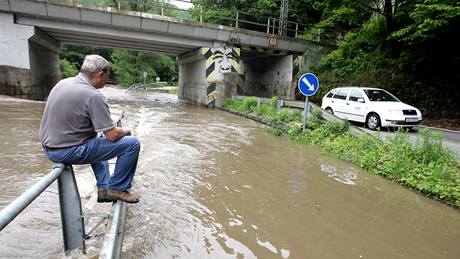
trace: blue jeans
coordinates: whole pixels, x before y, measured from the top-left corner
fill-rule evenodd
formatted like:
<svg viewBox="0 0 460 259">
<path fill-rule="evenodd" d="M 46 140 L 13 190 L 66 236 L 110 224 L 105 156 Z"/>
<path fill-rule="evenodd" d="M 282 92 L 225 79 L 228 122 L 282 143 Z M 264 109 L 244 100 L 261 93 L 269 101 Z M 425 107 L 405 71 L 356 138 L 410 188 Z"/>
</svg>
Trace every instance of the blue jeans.
<svg viewBox="0 0 460 259">
<path fill-rule="evenodd" d="M 131 183 L 135 174 L 140 148 L 140 142 L 135 136 L 125 136 L 113 142 L 104 138 L 98 137 L 94 138 L 83 144 L 53 151 L 44 148 L 46 154 L 50 160 L 57 163 L 72 164 L 90 164 L 95 174 L 98 189 L 108 189 L 120 191 L 125 191 L 131 187 Z M 114 173 L 110 176 L 108 160 L 117 157 Z"/>
</svg>

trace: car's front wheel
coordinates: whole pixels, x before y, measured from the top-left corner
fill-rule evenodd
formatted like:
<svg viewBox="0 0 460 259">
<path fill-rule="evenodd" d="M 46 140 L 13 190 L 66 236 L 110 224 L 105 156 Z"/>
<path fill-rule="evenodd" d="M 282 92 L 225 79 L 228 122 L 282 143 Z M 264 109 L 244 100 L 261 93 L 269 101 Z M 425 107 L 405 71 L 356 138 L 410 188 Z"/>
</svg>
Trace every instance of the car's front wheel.
<svg viewBox="0 0 460 259">
<path fill-rule="evenodd" d="M 334 114 L 333 110 L 331 109 L 333 108 L 327 107 L 325 110 L 330 113 L 333 114 Z"/>
<path fill-rule="evenodd" d="M 366 121 L 366 125 L 369 129 L 374 130 L 375 130 L 380 127 L 380 117 L 375 113 L 370 113 L 367 117 Z"/>
</svg>

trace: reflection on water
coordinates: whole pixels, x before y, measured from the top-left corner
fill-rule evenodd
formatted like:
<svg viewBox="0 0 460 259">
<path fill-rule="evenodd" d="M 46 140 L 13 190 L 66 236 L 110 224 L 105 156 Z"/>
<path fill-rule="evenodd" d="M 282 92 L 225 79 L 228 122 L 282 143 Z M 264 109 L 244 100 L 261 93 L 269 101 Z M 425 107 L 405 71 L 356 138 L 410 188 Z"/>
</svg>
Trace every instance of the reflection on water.
<svg viewBox="0 0 460 259">
<path fill-rule="evenodd" d="M 141 139 L 142 147 L 134 188 L 143 197 L 139 204 L 129 206 L 123 254 L 124 258 L 445 258 L 460 258 L 460 212 L 407 190 L 386 180 L 331 157 L 311 147 L 294 143 L 287 139 L 271 136 L 257 123 L 217 110 L 211 110 L 182 103 L 173 95 L 136 92 L 127 96 L 117 88 L 106 88 L 102 90 L 109 98 L 114 119 L 125 111 L 125 123 Z M 44 103 L 0 100 L 1 131 L 0 182 L 7 189 L 1 194 L 0 207 L 4 206 L 50 170 L 51 165 L 42 154 L 38 142 L 37 131 Z M 57 189 L 54 185 L 14 222 L 0 233 L 0 257 L 60 257 L 62 249 Z M 78 166 L 76 173 L 85 212 L 107 212 L 110 207 L 95 203 L 95 182 L 88 166 Z M 88 242 L 88 256 L 97 255 L 100 238 Z"/>
</svg>

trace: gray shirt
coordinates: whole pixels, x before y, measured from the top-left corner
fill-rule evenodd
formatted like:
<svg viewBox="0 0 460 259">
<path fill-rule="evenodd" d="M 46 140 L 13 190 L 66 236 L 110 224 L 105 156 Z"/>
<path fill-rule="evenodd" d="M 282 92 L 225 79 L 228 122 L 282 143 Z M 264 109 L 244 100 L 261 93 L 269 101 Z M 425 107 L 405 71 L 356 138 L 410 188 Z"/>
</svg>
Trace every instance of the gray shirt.
<svg viewBox="0 0 460 259">
<path fill-rule="evenodd" d="M 115 123 L 112 121 L 106 99 L 102 93 L 94 87 L 84 75 L 80 73 L 79 75 L 59 81 L 50 93 L 46 105 L 40 127 L 40 140 L 43 145 L 56 148 L 73 146 L 81 144 L 96 136 L 98 132 L 106 131 L 115 127 Z"/>
</svg>

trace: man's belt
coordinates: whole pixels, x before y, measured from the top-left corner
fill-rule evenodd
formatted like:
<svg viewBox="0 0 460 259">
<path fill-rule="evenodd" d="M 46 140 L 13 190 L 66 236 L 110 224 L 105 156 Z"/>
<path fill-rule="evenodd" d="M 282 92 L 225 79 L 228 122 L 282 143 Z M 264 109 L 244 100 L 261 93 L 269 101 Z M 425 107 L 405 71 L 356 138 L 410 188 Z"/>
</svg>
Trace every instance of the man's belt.
<svg viewBox="0 0 460 259">
<path fill-rule="evenodd" d="M 44 145 L 42 145 L 44 149 L 46 149 L 48 151 L 55 151 L 62 150 L 66 148 L 68 147 L 56 147 L 58 148 L 52 147 L 48 147 Z"/>
</svg>

